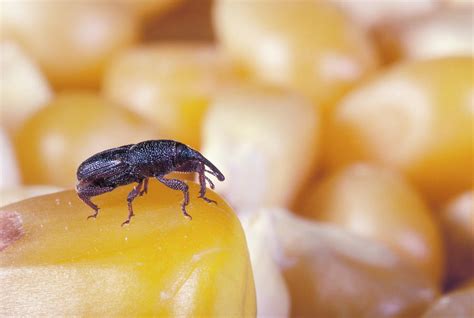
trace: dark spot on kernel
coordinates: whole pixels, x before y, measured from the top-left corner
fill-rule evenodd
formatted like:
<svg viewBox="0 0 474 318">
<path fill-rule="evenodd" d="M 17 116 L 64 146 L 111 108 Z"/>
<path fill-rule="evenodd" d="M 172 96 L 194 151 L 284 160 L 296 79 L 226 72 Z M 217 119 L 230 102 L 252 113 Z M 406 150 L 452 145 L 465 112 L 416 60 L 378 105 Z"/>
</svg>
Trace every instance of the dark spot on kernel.
<svg viewBox="0 0 474 318">
<path fill-rule="evenodd" d="M 19 239 L 24 235 L 24 231 L 22 225 L 23 223 L 20 214 L 16 212 L 6 211 L 0 211 L 0 252 L 6 248 Z"/>
</svg>

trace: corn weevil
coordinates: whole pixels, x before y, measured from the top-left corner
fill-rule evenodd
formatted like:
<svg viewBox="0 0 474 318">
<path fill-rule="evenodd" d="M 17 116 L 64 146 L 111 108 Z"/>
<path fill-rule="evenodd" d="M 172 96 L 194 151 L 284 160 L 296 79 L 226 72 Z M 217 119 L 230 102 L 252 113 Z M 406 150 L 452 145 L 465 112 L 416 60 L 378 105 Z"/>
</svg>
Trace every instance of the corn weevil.
<svg viewBox="0 0 474 318">
<path fill-rule="evenodd" d="M 162 183 L 172 189 L 182 191 L 184 196 L 181 206 L 181 210 L 186 217 L 193 219 L 186 211 L 186 207 L 189 203 L 189 192 L 188 185 L 182 180 L 165 178 L 166 173 L 175 172 L 198 173 L 200 188 L 199 197 L 209 203 L 217 203 L 206 197 L 206 181 L 213 190 L 215 185 L 205 174 L 206 172 L 214 176 L 220 181 L 224 181 L 225 177 L 210 161 L 197 151 L 182 143 L 171 140 L 149 140 L 135 144 L 125 145 L 100 152 L 90 157 L 80 164 L 77 171 L 78 182 L 76 188 L 79 198 L 96 212 L 87 218 L 96 218 L 100 208 L 91 201 L 92 197 L 111 191 L 118 187 L 136 182 L 137 184 L 129 194 L 127 198 L 129 215 L 123 225 L 128 224 L 134 215 L 132 204 L 134 199 L 147 193 L 148 189 L 148 178 L 155 178 Z"/>
</svg>

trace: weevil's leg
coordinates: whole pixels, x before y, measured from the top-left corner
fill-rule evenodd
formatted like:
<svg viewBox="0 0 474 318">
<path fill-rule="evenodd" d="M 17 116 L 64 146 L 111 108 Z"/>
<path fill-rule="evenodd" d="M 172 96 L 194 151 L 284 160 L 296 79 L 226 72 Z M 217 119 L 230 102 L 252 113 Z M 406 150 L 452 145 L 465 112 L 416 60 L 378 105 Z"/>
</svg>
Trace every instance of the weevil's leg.
<svg viewBox="0 0 474 318">
<path fill-rule="evenodd" d="M 129 212 L 128 217 L 126 221 L 122 223 L 122 226 L 126 225 L 124 224 L 129 224 L 132 217 L 134 216 L 132 204 L 133 200 L 141 193 L 141 189 L 143 182 L 143 180 L 141 180 L 128 195 L 127 199 L 128 205 L 128 210 Z"/>
<path fill-rule="evenodd" d="M 186 208 L 186 207 L 189 203 L 189 189 L 188 185 L 184 182 L 180 180 L 176 179 L 167 179 L 162 176 L 157 176 L 156 178 L 165 185 L 172 189 L 182 191 L 184 196 L 184 200 L 182 204 L 182 211 L 184 215 L 190 219 L 192 219 L 192 216 L 187 213 Z"/>
<path fill-rule="evenodd" d="M 205 201 L 209 203 L 212 203 L 217 204 L 217 202 L 208 198 L 205 196 L 206 192 L 206 180 L 210 181 L 211 188 L 214 188 L 214 184 L 205 176 L 205 168 L 204 164 L 199 164 L 197 167 L 197 173 L 199 174 L 200 192 L 199 198 L 201 198 Z"/>
<path fill-rule="evenodd" d="M 224 180 L 224 176 L 223 175 L 219 175 L 219 174 L 211 170 L 205 169 L 204 171 L 212 175 L 218 179 L 218 180 L 222 181 Z"/>
<path fill-rule="evenodd" d="M 145 180 L 144 178 L 144 187 L 142 191 L 140 191 L 139 195 L 141 196 L 147 193 L 148 191 L 148 181 L 149 181 L 147 177 Z"/>
<path fill-rule="evenodd" d="M 96 218 L 99 212 L 99 207 L 90 200 L 90 197 L 87 196 L 82 193 L 78 193 L 79 198 L 94 210 L 96 212 L 93 214 L 88 216 L 87 219 L 92 218 Z"/>
<path fill-rule="evenodd" d="M 217 177 L 216 173 L 210 170 L 206 169 L 204 169 L 204 171 L 216 177 Z"/>
<path fill-rule="evenodd" d="M 88 216 L 87 219 L 92 218 L 96 218 L 99 212 L 99 207 L 90 200 L 90 198 L 104 193 L 112 191 L 115 187 L 106 187 L 96 186 L 89 184 L 78 184 L 77 189 L 76 188 L 77 192 L 79 198 L 85 203 L 89 206 L 95 211 L 94 214 Z"/>
<path fill-rule="evenodd" d="M 211 179 L 206 176 L 205 177 L 206 180 L 209 184 L 210 188 L 214 190 L 215 188 L 215 186 Z"/>
<path fill-rule="evenodd" d="M 196 161 L 192 161 L 183 165 L 176 170 L 177 171 L 190 172 L 197 172 L 199 177 L 200 189 L 200 193 L 199 198 L 201 198 L 207 202 L 210 203 L 216 203 L 216 201 L 209 199 L 205 196 L 206 192 L 206 179 L 212 189 L 214 189 L 214 185 L 213 183 L 205 174 L 206 171 L 215 176 L 214 172 L 206 170 L 204 164 L 200 162 Z"/>
</svg>

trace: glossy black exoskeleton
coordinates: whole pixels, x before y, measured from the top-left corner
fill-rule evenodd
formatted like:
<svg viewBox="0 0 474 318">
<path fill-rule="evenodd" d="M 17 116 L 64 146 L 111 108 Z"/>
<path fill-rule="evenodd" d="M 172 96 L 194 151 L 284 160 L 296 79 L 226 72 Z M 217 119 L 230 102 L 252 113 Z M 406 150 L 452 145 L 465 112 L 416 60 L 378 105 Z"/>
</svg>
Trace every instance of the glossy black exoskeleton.
<svg viewBox="0 0 474 318">
<path fill-rule="evenodd" d="M 171 172 L 177 172 L 198 173 L 200 186 L 200 193 L 199 197 L 209 203 L 217 203 L 206 197 L 206 180 L 209 184 L 211 189 L 214 189 L 214 183 L 205 175 L 205 171 L 216 177 L 220 182 L 226 178 L 213 164 L 197 151 L 181 143 L 171 140 L 150 140 L 134 144 L 127 145 L 103 151 L 94 155 L 83 162 L 77 170 L 78 183 L 76 189 L 79 197 L 96 212 L 89 216 L 94 218 L 98 215 L 99 207 L 90 200 L 90 198 L 111 191 L 117 187 L 135 182 L 138 183 L 128 195 L 128 218 L 122 225 L 129 223 L 132 216 L 134 216 L 132 205 L 133 200 L 137 197 L 147 193 L 148 183 L 148 178 L 153 177 L 172 189 L 183 191 L 184 199 L 181 208 L 185 216 L 192 218 L 185 209 L 189 202 L 189 191 L 186 183 L 178 179 L 168 179 L 163 176 Z"/>
</svg>

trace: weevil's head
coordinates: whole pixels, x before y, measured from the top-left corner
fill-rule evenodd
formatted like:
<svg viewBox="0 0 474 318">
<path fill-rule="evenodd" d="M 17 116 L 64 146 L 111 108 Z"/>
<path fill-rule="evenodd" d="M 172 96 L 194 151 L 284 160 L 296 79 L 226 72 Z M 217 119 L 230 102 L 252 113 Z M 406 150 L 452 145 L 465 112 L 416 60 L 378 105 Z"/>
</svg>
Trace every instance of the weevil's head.
<svg viewBox="0 0 474 318">
<path fill-rule="evenodd" d="M 82 193 L 91 188 L 91 183 L 83 180 L 79 180 L 76 184 L 76 192 L 78 193 Z"/>
<path fill-rule="evenodd" d="M 179 165 L 184 164 L 190 161 L 195 160 L 196 160 L 196 156 L 195 155 L 196 151 L 186 145 L 181 143 L 177 143 L 176 147 L 176 151 L 175 162 Z"/>
<path fill-rule="evenodd" d="M 224 175 L 207 159 L 203 155 L 197 151 L 183 144 L 178 143 L 176 147 L 176 161 L 177 165 L 183 165 L 191 161 L 197 161 L 204 164 L 208 168 L 213 172 L 212 174 L 217 177 L 218 181 L 224 181 L 225 179 Z"/>
</svg>

